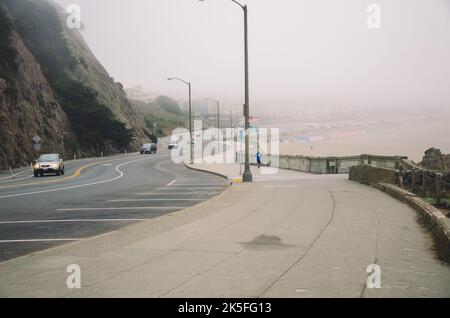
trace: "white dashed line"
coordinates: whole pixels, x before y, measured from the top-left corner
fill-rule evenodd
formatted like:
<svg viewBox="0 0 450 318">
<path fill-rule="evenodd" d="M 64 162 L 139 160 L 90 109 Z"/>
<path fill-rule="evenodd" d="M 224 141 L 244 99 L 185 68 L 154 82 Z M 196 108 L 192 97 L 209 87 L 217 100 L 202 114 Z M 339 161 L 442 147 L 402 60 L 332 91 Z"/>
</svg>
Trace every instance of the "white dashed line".
<svg viewBox="0 0 450 318">
<path fill-rule="evenodd" d="M 78 241 L 82 239 L 68 238 L 66 239 L 32 239 L 14 240 L 0 240 L 0 243 L 14 243 L 31 242 L 44 242 L 63 241 Z"/>
<path fill-rule="evenodd" d="M 188 198 L 190 199 L 118 199 L 106 200 L 109 202 L 133 202 L 150 201 L 204 201 L 204 199 L 192 199 Z"/>
<path fill-rule="evenodd" d="M 196 193 L 188 192 L 165 192 L 163 193 L 159 192 L 156 192 L 152 193 L 136 193 L 135 195 L 139 196 L 156 195 L 160 195 L 158 196 L 165 195 L 193 195 L 191 194 L 200 195 L 216 195 L 221 193 L 219 192 L 194 192 Z"/>
<path fill-rule="evenodd" d="M 210 187 L 207 186 L 203 187 L 188 187 L 180 188 L 181 187 L 174 188 L 176 187 L 170 188 L 158 188 L 158 190 L 200 190 L 217 189 L 225 189 L 225 187 Z"/>
<path fill-rule="evenodd" d="M 120 207 L 100 208 L 75 208 L 57 209 L 57 211 L 65 212 L 74 211 L 87 211 L 108 210 L 167 210 L 180 209 L 184 209 L 188 207 L 180 206 L 176 206 L 178 207 Z"/>
</svg>

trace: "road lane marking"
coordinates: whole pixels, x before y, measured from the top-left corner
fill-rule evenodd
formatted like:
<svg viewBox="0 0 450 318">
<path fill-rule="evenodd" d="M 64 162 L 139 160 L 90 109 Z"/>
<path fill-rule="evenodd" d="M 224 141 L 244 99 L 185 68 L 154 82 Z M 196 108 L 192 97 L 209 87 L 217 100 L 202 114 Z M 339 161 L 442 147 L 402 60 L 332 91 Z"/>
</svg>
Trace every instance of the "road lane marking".
<svg viewBox="0 0 450 318">
<path fill-rule="evenodd" d="M 152 206 L 154 207 L 117 207 L 103 208 L 105 207 L 99 208 L 70 208 L 58 209 L 56 210 L 61 212 L 80 211 L 89 211 L 108 210 L 159 210 L 157 209 L 163 210 L 184 209 L 189 208 L 187 207 L 182 206 L 174 207 L 156 207 Z"/>
<path fill-rule="evenodd" d="M 170 186 L 176 182 L 177 180 L 176 179 L 174 180 L 168 184 L 166 185 L 169 186 Z"/>
<path fill-rule="evenodd" d="M 49 223 L 70 223 L 75 222 L 73 223 L 80 222 L 125 222 L 146 221 L 150 219 L 62 219 L 60 220 L 39 220 L 17 221 L 2 221 L 1 220 L 0 225 L 21 224 L 28 224 Z"/>
<path fill-rule="evenodd" d="M 124 162 L 116 166 L 115 169 L 119 174 L 120 175 L 110 179 L 84 184 L 78 185 L 59 188 L 53 189 L 44 190 L 29 192 L 15 194 L 7 195 L 0 196 L 0 199 L 5 198 L 17 197 L 21 196 L 38 194 L 45 193 L 60 191 L 79 188 L 112 182 L 122 178 L 124 174 L 123 172 L 118 169 L 122 167 L 123 166 L 132 163 L 146 160 L 153 159 L 156 157 L 149 157 L 149 158 L 133 160 Z M 117 160 L 121 160 L 119 159 L 114 159 Z"/>
<path fill-rule="evenodd" d="M 210 178 L 178 178 L 182 181 L 213 181 L 218 179 Z"/>
<path fill-rule="evenodd" d="M 196 193 L 190 192 L 165 192 L 163 193 L 159 192 L 155 192 L 153 193 L 136 193 L 135 195 L 139 196 L 154 195 L 193 195 L 191 194 L 200 195 L 213 195 L 220 194 L 220 192 L 194 192 Z"/>
<path fill-rule="evenodd" d="M 0 178 L 0 180 L 11 179 L 13 177 L 15 177 L 28 171 L 29 171 L 31 170 L 27 169 L 25 170 L 24 170 L 20 172 L 14 173 L 13 175 L 9 174 L 8 176 Z"/>
<path fill-rule="evenodd" d="M 30 175 L 30 176 L 20 178 L 16 178 L 7 180 L 0 181 L 0 183 L 7 183 L 17 181 L 19 181 L 32 178 L 33 176 L 34 178 L 34 175 Z"/>
<path fill-rule="evenodd" d="M 120 160 L 122 160 L 125 158 L 118 158 L 116 159 L 112 159 L 104 161 L 95 162 L 90 164 L 84 165 L 77 169 L 73 175 L 67 177 L 49 180 L 45 181 L 26 183 L 19 184 L 7 186 L 0 186 L 0 189 L 12 189 L 20 187 L 36 185 L 50 184 L 55 183 L 59 183 L 63 181 L 69 180 L 77 177 L 80 176 L 81 172 L 86 169 L 93 166 L 108 162 Z"/>
<path fill-rule="evenodd" d="M 109 202 L 133 202 L 150 201 L 204 201 L 204 199 L 189 199 L 191 198 L 183 199 L 163 199 L 157 198 L 159 199 L 120 199 L 106 200 Z"/>
<path fill-rule="evenodd" d="M 66 239 L 32 239 L 14 240 L 0 240 L 0 243 L 14 243 L 31 242 L 44 242 L 63 241 L 78 241 L 82 239 L 68 238 Z"/>
<path fill-rule="evenodd" d="M 189 187 L 204 187 L 217 186 L 221 186 L 221 184 L 219 183 L 203 183 L 199 184 L 185 183 L 177 183 L 177 186 L 184 187 L 184 186 Z"/>
<path fill-rule="evenodd" d="M 227 188 L 225 186 L 221 187 L 212 187 L 207 186 L 203 187 L 187 187 L 183 188 L 179 187 L 163 188 L 158 188 L 158 190 L 200 190 L 217 189 L 223 189 Z"/>
</svg>

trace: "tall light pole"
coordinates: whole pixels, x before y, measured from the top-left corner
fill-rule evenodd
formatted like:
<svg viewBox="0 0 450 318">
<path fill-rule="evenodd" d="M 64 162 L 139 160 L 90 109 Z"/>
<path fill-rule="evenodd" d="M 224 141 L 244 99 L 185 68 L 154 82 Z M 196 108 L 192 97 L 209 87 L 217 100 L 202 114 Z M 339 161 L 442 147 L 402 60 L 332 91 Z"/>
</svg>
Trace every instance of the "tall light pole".
<svg viewBox="0 0 450 318">
<path fill-rule="evenodd" d="M 190 163 L 193 164 L 193 141 L 192 122 L 192 114 L 191 105 L 192 107 L 191 98 L 191 83 L 179 78 L 175 77 L 171 77 L 167 79 L 170 81 L 172 80 L 176 80 L 188 85 L 189 91 L 189 122 L 190 142 Z"/>
<path fill-rule="evenodd" d="M 245 68 L 245 102 L 244 106 L 245 128 L 245 167 L 242 179 L 243 182 L 252 182 L 252 174 L 250 169 L 249 144 L 249 108 L 249 78 L 248 43 L 248 10 L 247 5 L 243 5 L 235 0 L 230 0 L 242 8 L 244 13 L 244 46 Z M 205 0 L 198 0 L 203 1 Z"/>
</svg>

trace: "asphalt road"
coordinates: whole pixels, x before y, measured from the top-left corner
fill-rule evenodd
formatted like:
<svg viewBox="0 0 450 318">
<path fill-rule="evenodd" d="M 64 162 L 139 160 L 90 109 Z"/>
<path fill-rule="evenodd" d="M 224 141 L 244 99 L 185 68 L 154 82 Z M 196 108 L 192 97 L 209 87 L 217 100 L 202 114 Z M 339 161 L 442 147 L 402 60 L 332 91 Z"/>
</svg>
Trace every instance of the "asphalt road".
<svg viewBox="0 0 450 318">
<path fill-rule="evenodd" d="M 106 158 L 85 159 L 66 163 L 66 175 L 59 176 L 32 177 L 30 171 L 19 172 L 13 180 L 5 174 L 0 175 L 0 262 L 48 248 L 115 230 L 128 225 L 156 217 L 198 204 L 219 194 L 227 187 L 227 182 L 222 178 L 206 173 L 198 172 L 173 163 L 170 158 L 170 152 L 166 150 L 157 154 L 147 155 L 132 154 Z"/>
</svg>

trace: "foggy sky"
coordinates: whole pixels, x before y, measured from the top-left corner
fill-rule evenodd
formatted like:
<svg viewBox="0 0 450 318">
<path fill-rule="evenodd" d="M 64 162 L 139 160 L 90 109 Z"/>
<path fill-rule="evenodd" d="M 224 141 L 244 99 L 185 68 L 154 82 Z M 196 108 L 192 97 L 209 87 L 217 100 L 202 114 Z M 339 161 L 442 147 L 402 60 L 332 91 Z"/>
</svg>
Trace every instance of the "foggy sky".
<svg viewBox="0 0 450 318">
<path fill-rule="evenodd" d="M 427 107 L 450 108 L 450 0 L 246 0 L 249 7 L 250 51 L 250 82 L 252 103 L 264 107 L 285 103 L 294 107 L 298 105 L 362 107 Z M 55 0 L 63 6 L 73 3 L 81 5 L 83 23 L 86 27 L 82 34 L 97 57 L 115 79 L 127 86 L 141 84 L 153 94 L 165 94 L 180 98 L 186 98 L 185 86 L 166 80 L 168 76 L 177 76 L 193 82 L 193 98 L 209 97 L 219 99 L 231 99 L 240 103 L 243 98 L 243 11 L 229 0 L 114 0 Z M 371 3 L 380 4 L 382 11 L 381 29 L 371 30 L 366 27 L 367 7 Z"/>
</svg>

